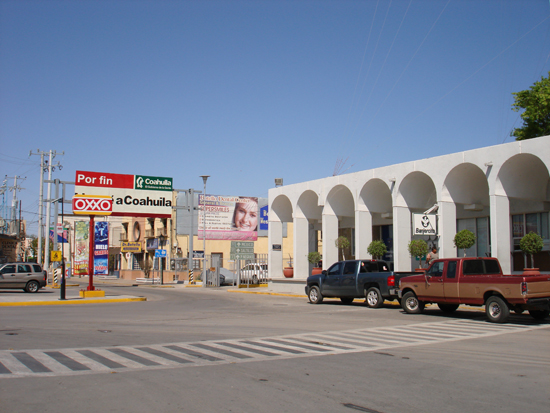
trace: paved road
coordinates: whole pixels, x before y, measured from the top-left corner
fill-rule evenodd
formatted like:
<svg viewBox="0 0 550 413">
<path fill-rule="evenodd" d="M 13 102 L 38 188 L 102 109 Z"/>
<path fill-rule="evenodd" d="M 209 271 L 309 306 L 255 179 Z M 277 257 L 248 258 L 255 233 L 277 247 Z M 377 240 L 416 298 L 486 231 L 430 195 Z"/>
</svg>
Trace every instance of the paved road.
<svg viewBox="0 0 550 413">
<path fill-rule="evenodd" d="M 37 376 L 38 377 L 98 373 L 108 373 L 147 369 L 156 369 L 211 365 L 318 356 L 370 351 L 379 351 L 428 344 L 432 345 L 440 343 L 514 333 L 524 333 L 534 329 L 546 328 L 544 325 L 489 325 L 485 322 L 468 320 L 450 320 L 441 322 L 425 323 L 402 326 L 336 331 L 245 339 L 220 340 L 193 342 L 165 343 L 147 346 L 130 346 L 52 349 L 48 350 L 0 350 L 0 378 Z"/>
<path fill-rule="evenodd" d="M 164 289 L 104 286 L 108 295 L 144 296 L 148 301 L 77 306 L 5 307 L 0 310 L 0 404 L 2 412 L 70 411 L 169 412 L 381 412 L 491 412 L 546 411 L 549 400 L 548 386 L 550 322 L 536 323 L 527 315 L 513 315 L 510 323 L 502 325 L 488 323 L 481 311 L 459 311 L 452 317 L 444 316 L 437 308 L 428 309 L 424 315 L 411 316 L 392 306 L 372 310 L 359 303 L 347 306 L 335 301 L 320 305 L 309 305 L 307 299 L 232 293 L 219 289 Z"/>
</svg>

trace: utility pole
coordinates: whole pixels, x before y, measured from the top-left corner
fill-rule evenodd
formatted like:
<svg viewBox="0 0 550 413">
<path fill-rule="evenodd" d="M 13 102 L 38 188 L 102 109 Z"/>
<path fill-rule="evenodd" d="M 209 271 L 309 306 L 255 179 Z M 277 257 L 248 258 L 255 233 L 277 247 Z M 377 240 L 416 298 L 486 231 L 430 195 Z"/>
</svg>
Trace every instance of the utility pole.
<svg viewBox="0 0 550 413">
<path fill-rule="evenodd" d="M 42 264 L 43 235 L 43 191 L 44 177 L 44 173 L 47 169 L 47 165 L 45 161 L 44 157 L 47 152 L 41 151 L 37 148 L 37 153 L 35 154 L 31 151 L 28 156 L 35 155 L 40 155 L 41 159 L 40 164 L 40 177 L 39 200 L 39 209 L 38 232 L 38 254 L 37 263 Z"/>
<path fill-rule="evenodd" d="M 17 182 L 19 178 L 22 181 L 26 179 L 26 177 L 23 178 L 19 176 L 15 176 L 13 177 L 5 177 L 8 179 L 14 179 L 14 185 L 8 188 L 9 190 L 13 190 L 12 199 L 12 205 L 10 213 L 10 218 L 9 233 L 15 233 L 19 238 L 20 230 L 20 226 L 17 226 L 17 211 L 18 205 L 17 194 L 17 190 L 26 189 L 20 187 Z"/>
<path fill-rule="evenodd" d="M 46 216 L 45 246 L 44 261 L 44 268 L 47 272 L 49 267 L 50 261 L 49 234 L 49 230 L 51 222 L 50 216 L 51 214 L 51 182 L 49 182 L 48 185 L 47 197 Z M 49 161 L 47 161 L 48 171 L 48 181 L 52 181 L 52 173 L 57 166 L 61 171 L 62 167 L 59 162 L 55 165 L 52 164 L 57 152 L 50 150 L 49 153 Z M 63 151 L 60 155 L 64 155 Z"/>
</svg>

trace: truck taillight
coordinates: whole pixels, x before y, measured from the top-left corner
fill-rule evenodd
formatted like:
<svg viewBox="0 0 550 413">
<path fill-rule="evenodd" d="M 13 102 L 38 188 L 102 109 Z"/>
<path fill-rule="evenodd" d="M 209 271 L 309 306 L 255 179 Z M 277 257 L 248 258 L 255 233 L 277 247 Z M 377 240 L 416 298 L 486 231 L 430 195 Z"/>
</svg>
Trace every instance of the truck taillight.
<svg viewBox="0 0 550 413">
<path fill-rule="evenodd" d="M 388 277 L 387 282 L 388 286 L 393 287 L 395 286 L 395 277 L 392 275 Z"/>
<path fill-rule="evenodd" d="M 521 291 L 522 295 L 526 295 L 527 293 L 527 284 L 526 282 L 522 282 L 521 285 Z"/>
</svg>

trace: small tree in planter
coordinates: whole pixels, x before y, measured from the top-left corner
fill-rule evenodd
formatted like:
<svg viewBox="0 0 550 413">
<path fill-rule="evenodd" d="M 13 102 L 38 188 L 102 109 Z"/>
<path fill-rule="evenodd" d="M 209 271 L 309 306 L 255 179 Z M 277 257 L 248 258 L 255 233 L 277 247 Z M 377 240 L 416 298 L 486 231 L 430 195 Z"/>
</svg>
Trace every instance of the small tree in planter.
<svg viewBox="0 0 550 413">
<path fill-rule="evenodd" d="M 312 264 L 314 267 L 311 272 L 311 275 L 321 274 L 322 270 L 320 265 L 319 265 L 322 258 L 321 254 L 317 251 L 313 251 L 309 253 L 307 257 L 310 264 Z"/>
<path fill-rule="evenodd" d="M 427 254 L 428 250 L 428 245 L 425 240 L 419 239 L 417 240 L 411 240 L 408 245 L 408 250 L 411 256 L 419 259 L 419 268 L 422 268 L 422 257 L 423 257 Z"/>
<path fill-rule="evenodd" d="M 454 238 L 454 242 L 455 246 L 459 249 L 463 249 L 464 253 L 464 257 L 466 257 L 466 250 L 470 248 L 474 245 L 476 240 L 476 236 L 470 231 L 466 229 L 460 231 L 456 234 Z"/>
<path fill-rule="evenodd" d="M 308 262 L 316 267 L 319 267 L 319 262 L 320 262 L 322 258 L 321 254 L 317 251 L 313 251 L 308 254 Z"/>
<path fill-rule="evenodd" d="M 381 259 L 387 252 L 387 248 L 383 241 L 377 240 L 373 240 L 369 245 L 367 249 L 367 251 L 373 258 L 374 259 Z"/>
<path fill-rule="evenodd" d="M 343 259 L 343 260 L 347 259 L 345 257 L 344 250 L 350 246 L 350 243 L 346 236 L 339 236 L 335 241 L 335 246 L 341 251 Z"/>
<path fill-rule="evenodd" d="M 533 232 L 530 232 L 524 236 L 520 241 L 520 248 L 522 252 L 531 256 L 531 267 L 533 268 L 535 267 L 534 262 L 534 255 L 542 250 L 543 246 L 543 240 L 541 236 Z"/>
</svg>

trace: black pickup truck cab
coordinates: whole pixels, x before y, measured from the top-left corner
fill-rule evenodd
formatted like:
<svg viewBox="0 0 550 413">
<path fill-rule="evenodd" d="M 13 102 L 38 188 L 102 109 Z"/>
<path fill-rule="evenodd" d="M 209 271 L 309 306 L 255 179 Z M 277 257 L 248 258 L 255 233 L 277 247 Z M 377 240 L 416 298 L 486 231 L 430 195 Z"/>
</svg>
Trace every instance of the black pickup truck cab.
<svg viewBox="0 0 550 413">
<path fill-rule="evenodd" d="M 354 298 L 365 298 L 368 306 L 372 308 L 379 308 L 385 300 L 393 301 L 398 298 L 398 283 L 399 279 L 413 273 L 397 273 L 390 271 L 387 262 L 378 260 L 349 260 L 337 262 L 320 274 L 308 277 L 305 291 L 311 303 L 316 304 L 321 303 L 324 297 L 339 297 L 343 303 L 351 303 Z"/>
</svg>

